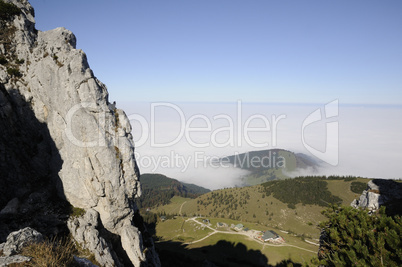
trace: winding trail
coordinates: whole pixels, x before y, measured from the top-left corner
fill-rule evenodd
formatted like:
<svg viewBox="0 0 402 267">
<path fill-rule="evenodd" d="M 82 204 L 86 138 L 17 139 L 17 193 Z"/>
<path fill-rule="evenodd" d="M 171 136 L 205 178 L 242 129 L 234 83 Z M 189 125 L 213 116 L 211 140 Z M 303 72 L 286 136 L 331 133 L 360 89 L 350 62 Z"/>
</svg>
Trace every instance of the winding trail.
<svg viewBox="0 0 402 267">
<path fill-rule="evenodd" d="M 185 222 L 190 221 L 192 221 L 204 227 L 206 227 L 213 231 L 204 237 L 200 239 L 190 242 L 185 243 L 183 244 L 188 245 L 200 242 L 208 238 L 213 235 L 218 233 L 225 234 L 240 235 L 245 236 L 252 240 L 261 244 L 263 244 L 263 248 L 265 248 L 265 246 L 278 247 L 293 247 L 299 249 L 316 254 L 317 252 L 318 251 L 314 251 L 300 247 L 294 245 L 284 244 L 278 244 L 278 245 L 266 243 L 264 242 L 251 237 L 249 234 L 241 232 L 232 232 L 217 230 L 207 225 L 196 220 L 196 217 L 194 217 L 189 219 L 185 220 Z"/>
<path fill-rule="evenodd" d="M 179 214 L 181 217 L 182 215 L 182 209 L 183 205 L 188 201 L 186 201 L 182 203 L 180 207 Z"/>
</svg>

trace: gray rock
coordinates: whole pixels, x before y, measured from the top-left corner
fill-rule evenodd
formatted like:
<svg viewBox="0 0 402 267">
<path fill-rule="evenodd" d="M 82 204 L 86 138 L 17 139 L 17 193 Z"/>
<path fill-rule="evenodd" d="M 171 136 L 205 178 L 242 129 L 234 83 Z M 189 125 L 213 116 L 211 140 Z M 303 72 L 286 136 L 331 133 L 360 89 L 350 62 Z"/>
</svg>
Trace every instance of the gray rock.
<svg viewBox="0 0 402 267">
<path fill-rule="evenodd" d="M 29 227 L 28 227 L 18 231 L 10 233 L 8 236 L 3 248 L 3 254 L 6 256 L 10 256 L 15 255 L 19 253 L 23 247 L 30 243 L 35 243 L 42 242 L 43 238 L 42 234 L 33 229 Z"/>
<path fill-rule="evenodd" d="M 77 242 L 81 244 L 84 249 L 87 249 L 94 253 L 95 259 L 103 266 L 123 266 L 119 261 L 115 253 L 111 248 L 111 246 L 104 238 L 100 236 L 98 229 L 99 225 L 99 213 L 93 209 L 89 209 L 82 217 L 70 218 L 68 222 L 68 227 L 72 235 Z"/>
<path fill-rule="evenodd" d="M 0 267 L 7 266 L 14 263 L 19 263 L 28 262 L 32 259 L 29 257 L 18 255 L 14 255 L 12 256 L 6 256 L 0 257 Z"/>
<path fill-rule="evenodd" d="M 357 207 L 364 208 L 365 208 L 371 211 L 377 210 L 383 203 L 380 199 L 380 194 L 372 192 L 365 190 L 359 198 L 359 199 L 354 200 L 351 204 L 351 206 L 357 208 Z"/>
<path fill-rule="evenodd" d="M 85 53 L 81 50 L 76 49 L 76 38 L 72 32 L 64 28 L 59 28 L 44 32 L 34 30 L 33 7 L 25 0 L 6 0 L 22 8 L 23 14 L 15 17 L 12 23 L 15 28 L 15 33 L 10 40 L 11 46 L 7 56 L 25 60 L 18 66 L 22 77 L 12 77 L 8 75 L 5 66 L 0 65 L 0 77 L 5 83 L 5 91 L 0 96 L 0 117 L 7 118 L 15 111 L 14 106 L 28 105 L 38 122 L 46 126 L 57 153 L 49 153 L 49 148 L 45 145 L 46 141 L 39 141 L 33 151 L 45 151 L 29 159 L 36 168 L 35 172 L 38 177 L 52 176 L 53 181 L 59 181 L 58 188 L 59 197 L 65 198 L 74 206 L 87 210 L 87 214 L 81 218 L 74 219 L 69 222 L 69 228 L 74 237 L 81 245 L 86 247 L 107 266 L 118 265 L 108 241 L 99 234 L 98 223 L 108 232 L 121 238 L 123 248 L 134 265 L 161 265 L 155 252 L 152 241 L 145 243 L 152 247 L 145 248 L 142 234 L 133 223 L 136 210 L 134 198 L 141 195 L 139 180 L 139 174 L 134 155 L 134 145 L 131 133 L 131 127 L 126 114 L 109 103 L 106 86 L 97 79 L 89 67 Z M 20 102 L 10 104 L 2 100 L 12 97 L 13 93 L 22 95 Z M 0 157 L 8 155 L 0 151 Z M 40 155 L 46 154 L 45 161 Z M 31 198 L 34 203 L 36 198 Z"/>
<path fill-rule="evenodd" d="M 73 256 L 75 261 L 77 265 L 77 266 L 82 267 L 100 267 L 94 264 L 89 260 L 88 259 L 75 256 Z"/>
<path fill-rule="evenodd" d="M 13 198 L 13 199 L 9 201 L 5 207 L 0 211 L 0 214 L 14 214 L 18 213 L 18 210 L 19 202 L 18 198 Z"/>
<path fill-rule="evenodd" d="M 354 200 L 351 204 L 352 207 L 357 208 L 364 208 L 370 211 L 375 211 L 384 205 L 389 206 L 387 205 L 393 206 L 394 203 L 398 203 L 402 198 L 402 184 L 396 182 L 392 180 L 382 179 L 375 179 L 368 182 L 367 189 L 363 192 L 359 198 Z"/>
</svg>

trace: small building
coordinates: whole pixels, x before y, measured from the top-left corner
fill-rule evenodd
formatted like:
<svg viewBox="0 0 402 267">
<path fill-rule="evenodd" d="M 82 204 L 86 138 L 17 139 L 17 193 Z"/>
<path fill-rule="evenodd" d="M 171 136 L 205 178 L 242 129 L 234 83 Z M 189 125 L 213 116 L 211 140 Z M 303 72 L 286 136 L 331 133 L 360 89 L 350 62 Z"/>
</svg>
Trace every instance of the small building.
<svg viewBox="0 0 402 267">
<path fill-rule="evenodd" d="M 243 227 L 243 224 L 237 224 L 234 228 L 234 229 L 239 231 L 243 229 L 244 225 Z"/>
<path fill-rule="evenodd" d="M 246 232 L 247 231 L 249 231 L 249 228 L 246 227 L 242 230 Z"/>
<path fill-rule="evenodd" d="M 277 235 L 271 231 L 265 231 L 261 238 L 264 242 L 276 239 L 279 236 Z"/>
<path fill-rule="evenodd" d="M 160 218 L 162 222 L 166 220 L 167 219 L 166 216 L 160 216 Z"/>
<path fill-rule="evenodd" d="M 228 224 L 222 222 L 218 222 L 217 225 L 217 227 L 228 227 Z M 234 228 L 234 224 L 233 227 L 231 228 Z"/>
<path fill-rule="evenodd" d="M 209 224 L 210 222 L 210 220 L 208 219 L 203 219 L 202 222 L 205 223 Z"/>
<path fill-rule="evenodd" d="M 261 240 L 265 242 L 282 243 L 284 243 L 285 242 L 283 238 L 276 233 L 277 232 L 270 230 L 272 231 L 265 231 L 263 235 L 261 236 Z"/>
</svg>

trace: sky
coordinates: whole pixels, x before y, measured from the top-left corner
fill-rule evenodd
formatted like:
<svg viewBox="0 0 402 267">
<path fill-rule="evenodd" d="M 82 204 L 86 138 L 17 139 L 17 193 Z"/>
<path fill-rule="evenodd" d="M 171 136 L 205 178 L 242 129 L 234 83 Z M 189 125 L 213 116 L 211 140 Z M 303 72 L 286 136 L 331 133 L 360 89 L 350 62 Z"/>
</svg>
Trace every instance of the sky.
<svg viewBox="0 0 402 267">
<path fill-rule="evenodd" d="M 85 51 L 95 76 L 108 87 L 110 101 L 116 101 L 118 108 L 124 109 L 132 124 L 137 162 L 142 173 L 155 172 L 213 189 L 238 185 L 240 176 L 247 174 L 236 168 L 213 168 L 208 159 L 227 156 L 249 151 L 278 148 L 306 154 L 331 163 L 320 169 L 318 174 L 335 175 L 353 175 L 372 178 L 402 178 L 402 33 L 402 0 L 379 1 L 375 0 L 335 1 L 309 0 L 298 1 L 244 0 L 149 0 L 120 1 L 87 0 L 83 1 L 29 0 L 36 12 L 36 28 L 43 31 L 62 26 L 70 30 L 77 36 L 77 48 Z M 243 129 L 252 127 L 251 133 Z M 316 174 L 306 172 L 293 174 Z"/>
<path fill-rule="evenodd" d="M 45 0 L 30 0 L 36 11 L 37 30 L 47 30 L 62 26 L 74 32 L 78 40 L 77 47 L 85 51 L 96 76 L 108 86 L 111 100 L 121 101 L 232 102 L 239 100 L 246 102 L 292 103 L 324 103 L 338 98 L 341 103 L 359 104 L 402 105 L 402 3 L 398 0 L 380 1 L 375 0 L 339 1 L 306 0 L 302 1 L 238 0 L 197 0 L 193 1 L 177 0 L 128 1 L 78 0 L 63 1 Z"/>
</svg>

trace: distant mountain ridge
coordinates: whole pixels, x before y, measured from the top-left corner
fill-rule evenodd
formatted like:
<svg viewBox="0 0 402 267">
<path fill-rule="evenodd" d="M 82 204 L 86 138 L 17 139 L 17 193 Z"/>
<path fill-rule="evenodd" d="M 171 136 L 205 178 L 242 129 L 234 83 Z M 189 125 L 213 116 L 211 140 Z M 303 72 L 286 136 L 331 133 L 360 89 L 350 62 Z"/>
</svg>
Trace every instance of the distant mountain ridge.
<svg viewBox="0 0 402 267">
<path fill-rule="evenodd" d="M 141 179 L 142 189 L 150 189 L 169 190 L 171 189 L 184 194 L 190 195 L 200 195 L 205 193 L 210 192 L 210 190 L 196 185 L 194 184 L 184 183 L 172 178 L 170 178 L 162 174 L 142 174 Z"/>
<path fill-rule="evenodd" d="M 203 194 L 210 192 L 210 190 L 193 184 L 183 183 L 175 179 L 166 176 L 161 174 L 141 174 L 141 184 L 143 193 L 141 197 L 137 200 L 137 204 L 139 208 L 150 208 L 162 205 L 168 204 L 173 196 L 178 196 L 190 198 L 195 198 Z"/>
<path fill-rule="evenodd" d="M 263 183 L 268 181 L 289 178 L 289 173 L 301 170 L 310 169 L 315 171 L 319 165 L 319 162 L 311 157 L 302 153 L 296 153 L 282 149 L 271 149 L 269 150 L 253 151 L 226 157 L 221 159 L 221 161 L 225 160 L 232 164 L 236 167 L 250 171 L 249 175 L 243 177 L 243 181 L 244 185 L 254 185 Z"/>
</svg>

